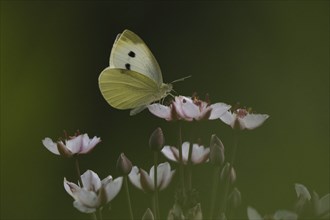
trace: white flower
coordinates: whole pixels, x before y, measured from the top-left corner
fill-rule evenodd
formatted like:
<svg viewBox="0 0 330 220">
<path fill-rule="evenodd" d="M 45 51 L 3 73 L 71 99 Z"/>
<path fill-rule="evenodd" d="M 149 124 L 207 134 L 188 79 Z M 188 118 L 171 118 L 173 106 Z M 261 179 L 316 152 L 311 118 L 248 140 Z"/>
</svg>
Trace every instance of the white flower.
<svg viewBox="0 0 330 220">
<path fill-rule="evenodd" d="M 224 103 L 217 103 L 210 105 L 206 102 L 199 100 L 196 98 L 187 97 L 183 96 L 176 96 L 174 101 L 169 105 L 171 106 L 166 106 L 161 104 L 155 103 L 148 106 L 149 111 L 156 116 L 164 119 L 168 121 L 177 120 L 182 120 L 189 121 L 206 119 L 207 120 L 213 120 L 218 118 L 228 110 L 232 107 Z"/>
<path fill-rule="evenodd" d="M 269 115 L 265 114 L 253 114 L 249 113 L 246 109 L 238 109 L 232 112 L 228 111 L 219 118 L 225 123 L 229 125 L 234 129 L 238 129 L 242 130 L 246 129 L 251 130 L 256 128 L 262 125 L 267 118 L 269 118 Z"/>
<path fill-rule="evenodd" d="M 75 136 L 69 140 L 54 142 L 50 138 L 46 137 L 42 142 L 45 147 L 50 151 L 55 154 L 59 155 L 63 155 L 69 157 L 75 154 L 85 154 L 91 151 L 101 140 L 100 138 L 95 136 L 94 136 L 91 140 L 87 134 L 80 134 L 82 135 Z"/>
<path fill-rule="evenodd" d="M 134 165 L 131 172 L 128 177 L 133 185 L 138 188 L 146 192 L 153 192 L 155 188 L 154 185 L 154 167 L 155 166 L 151 167 L 149 174 L 144 170 L 135 166 Z M 160 191 L 164 189 L 168 186 L 172 179 L 175 172 L 175 170 L 171 170 L 170 164 L 167 162 L 164 163 L 160 163 L 157 167 L 157 187 Z"/>
<path fill-rule="evenodd" d="M 73 203 L 74 207 L 80 211 L 86 213 L 92 213 L 96 211 L 96 209 L 101 207 L 112 200 L 119 192 L 122 186 L 123 178 L 121 177 L 114 179 L 110 176 L 107 177 L 101 181 L 97 174 L 90 170 L 88 170 L 81 176 L 83 187 L 76 185 L 75 183 L 69 182 L 64 177 L 64 187 L 68 194 L 73 197 L 75 201 Z"/>
<path fill-rule="evenodd" d="M 191 162 L 194 164 L 199 164 L 208 161 L 210 150 L 209 148 L 205 148 L 204 146 L 196 144 L 193 144 L 192 147 Z M 161 152 L 162 152 L 165 157 L 172 161 L 177 162 L 179 163 L 180 159 L 179 155 L 179 151 L 177 148 L 170 146 L 164 146 L 164 147 Z M 185 141 L 182 145 L 182 156 L 183 164 L 187 164 L 188 162 L 189 151 L 190 143 Z"/>
</svg>

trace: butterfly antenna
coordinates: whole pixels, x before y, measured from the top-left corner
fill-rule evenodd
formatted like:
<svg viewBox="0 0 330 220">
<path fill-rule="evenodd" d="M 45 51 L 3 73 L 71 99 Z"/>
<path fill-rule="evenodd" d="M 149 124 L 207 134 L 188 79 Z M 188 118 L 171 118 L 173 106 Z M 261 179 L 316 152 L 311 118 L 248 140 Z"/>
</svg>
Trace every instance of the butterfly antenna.
<svg viewBox="0 0 330 220">
<path fill-rule="evenodd" d="M 186 79 L 192 77 L 190 76 L 192 75 L 188 76 L 175 80 L 171 82 L 171 84 L 174 83 L 178 82 L 183 81 Z"/>
</svg>

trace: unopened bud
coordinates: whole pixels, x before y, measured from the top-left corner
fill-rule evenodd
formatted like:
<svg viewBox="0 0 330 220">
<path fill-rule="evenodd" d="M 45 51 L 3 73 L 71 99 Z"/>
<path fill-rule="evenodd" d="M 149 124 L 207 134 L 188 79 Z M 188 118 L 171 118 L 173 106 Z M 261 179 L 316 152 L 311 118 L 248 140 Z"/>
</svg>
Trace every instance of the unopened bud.
<svg viewBox="0 0 330 220">
<path fill-rule="evenodd" d="M 210 162 L 211 163 L 216 166 L 222 166 L 225 160 L 224 149 L 224 147 L 220 139 L 214 134 L 211 136 L 210 147 L 210 152 L 209 156 Z"/>
<path fill-rule="evenodd" d="M 227 180 L 229 176 L 229 180 L 231 184 L 235 182 L 236 178 L 236 173 L 234 168 L 227 162 L 225 166 L 223 168 L 221 172 L 220 178 L 223 180 Z M 228 173 L 230 168 L 231 166 L 231 169 L 230 173 Z"/>
<path fill-rule="evenodd" d="M 188 210 L 187 217 L 187 219 L 196 220 L 202 220 L 203 218 L 203 216 L 200 203 L 196 204 L 195 206 Z"/>
<path fill-rule="evenodd" d="M 164 142 L 164 137 L 162 129 L 158 127 L 151 135 L 149 141 L 149 145 L 152 151 L 161 151 L 164 146 L 165 140 Z"/>
<path fill-rule="evenodd" d="M 124 153 L 121 153 L 117 161 L 117 169 L 120 173 L 120 174 L 125 176 L 129 174 L 131 172 L 132 168 L 132 164 L 130 160 L 126 157 Z"/>
<path fill-rule="evenodd" d="M 228 201 L 229 199 L 229 202 L 233 208 L 236 208 L 240 206 L 242 198 L 241 200 L 241 194 L 239 190 L 235 187 L 229 196 Z"/>
<path fill-rule="evenodd" d="M 144 214 L 142 218 L 142 220 L 154 220 L 154 216 L 151 210 L 148 208 Z"/>
</svg>

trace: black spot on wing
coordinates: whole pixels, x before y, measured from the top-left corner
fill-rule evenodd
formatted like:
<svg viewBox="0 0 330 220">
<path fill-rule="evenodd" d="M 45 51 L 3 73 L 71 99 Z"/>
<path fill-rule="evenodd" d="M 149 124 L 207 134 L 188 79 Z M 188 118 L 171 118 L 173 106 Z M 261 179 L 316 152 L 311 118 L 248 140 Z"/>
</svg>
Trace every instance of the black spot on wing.
<svg viewBox="0 0 330 220">
<path fill-rule="evenodd" d="M 137 55 L 132 51 L 131 51 L 127 54 L 131 57 L 133 58 Z"/>
<path fill-rule="evenodd" d="M 129 63 L 126 63 L 125 66 L 127 70 L 130 70 L 131 66 Z"/>
</svg>

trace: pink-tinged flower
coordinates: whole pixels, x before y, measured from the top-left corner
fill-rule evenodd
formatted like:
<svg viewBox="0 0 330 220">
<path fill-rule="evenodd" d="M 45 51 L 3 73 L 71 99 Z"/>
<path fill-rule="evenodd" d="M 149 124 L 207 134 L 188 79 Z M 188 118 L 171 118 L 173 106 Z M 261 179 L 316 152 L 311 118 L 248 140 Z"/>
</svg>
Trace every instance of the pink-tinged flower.
<svg viewBox="0 0 330 220">
<path fill-rule="evenodd" d="M 256 114 L 250 113 L 245 109 L 239 108 L 232 112 L 228 111 L 219 118 L 225 123 L 229 125 L 234 129 L 238 129 L 242 130 L 246 129 L 251 130 L 256 128 L 262 125 L 267 118 L 269 118 L 269 115 L 265 114 Z"/>
<path fill-rule="evenodd" d="M 42 142 L 45 147 L 51 152 L 58 155 L 62 155 L 68 157 L 70 157 L 76 154 L 86 154 L 90 152 L 101 140 L 100 138 L 95 136 L 94 136 L 91 140 L 87 134 L 80 134 L 82 135 L 75 136 L 68 140 L 62 141 L 53 142 L 50 138 L 46 137 Z"/>
<path fill-rule="evenodd" d="M 154 167 L 155 166 L 151 167 L 149 174 L 144 170 L 135 166 L 134 165 L 131 172 L 128 177 L 129 177 L 131 183 L 136 187 L 146 192 L 153 192 L 155 188 L 154 185 L 155 185 L 154 180 Z M 158 190 L 162 190 L 166 188 L 168 186 L 172 179 L 175 172 L 175 170 L 171 170 L 170 164 L 167 162 L 163 163 L 162 163 L 157 166 L 157 186 Z"/>
<path fill-rule="evenodd" d="M 114 179 L 110 175 L 101 181 L 97 174 L 91 170 L 87 170 L 81 177 L 83 188 L 76 184 L 68 181 L 64 177 L 64 187 L 68 194 L 74 198 L 73 206 L 82 212 L 87 213 L 92 213 L 96 211 L 96 210 L 112 200 L 119 192 L 122 186 L 123 178 L 121 177 Z"/>
<path fill-rule="evenodd" d="M 148 106 L 149 111 L 156 116 L 164 119 L 168 121 L 177 120 L 193 121 L 194 120 L 198 121 L 203 119 L 208 120 L 212 120 L 217 119 L 223 114 L 231 108 L 231 106 L 224 103 L 217 103 L 210 105 L 206 102 L 199 100 L 196 98 L 187 97 L 183 96 L 176 96 L 174 101 L 168 106 L 156 103 L 152 104 Z"/>
<path fill-rule="evenodd" d="M 198 144 L 193 144 L 192 146 L 191 161 L 192 164 L 199 164 L 208 161 L 209 157 L 210 149 Z M 179 151 L 176 147 L 168 146 L 164 146 L 164 147 L 161 152 L 162 152 L 164 156 L 170 160 L 175 162 L 180 163 L 180 160 Z M 188 160 L 190 144 L 189 142 L 184 142 L 182 145 L 182 158 L 183 164 L 187 164 Z"/>
</svg>

